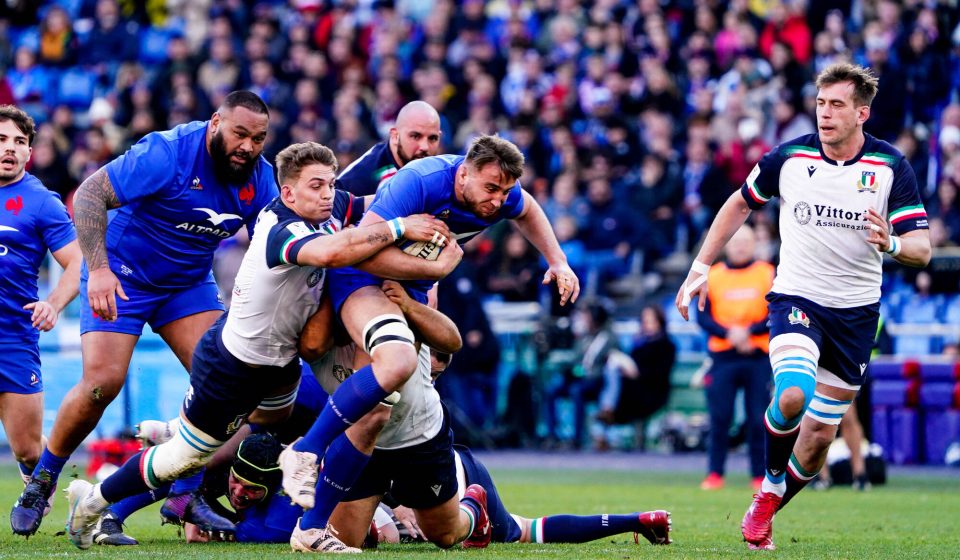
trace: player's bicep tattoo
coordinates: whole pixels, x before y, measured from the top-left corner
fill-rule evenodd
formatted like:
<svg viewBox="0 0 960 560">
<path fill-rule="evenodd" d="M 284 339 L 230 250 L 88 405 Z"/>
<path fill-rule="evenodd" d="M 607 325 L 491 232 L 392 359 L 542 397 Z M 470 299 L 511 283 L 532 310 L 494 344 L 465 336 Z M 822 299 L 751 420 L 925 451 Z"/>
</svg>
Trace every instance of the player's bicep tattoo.
<svg viewBox="0 0 960 560">
<path fill-rule="evenodd" d="M 77 238 L 90 270 L 94 270 L 105 267 L 108 263 L 106 251 L 105 234 L 107 223 L 107 210 L 122 206 L 105 169 L 100 169 L 84 181 L 77 190 L 74 200 L 74 221 L 77 233 Z"/>
</svg>

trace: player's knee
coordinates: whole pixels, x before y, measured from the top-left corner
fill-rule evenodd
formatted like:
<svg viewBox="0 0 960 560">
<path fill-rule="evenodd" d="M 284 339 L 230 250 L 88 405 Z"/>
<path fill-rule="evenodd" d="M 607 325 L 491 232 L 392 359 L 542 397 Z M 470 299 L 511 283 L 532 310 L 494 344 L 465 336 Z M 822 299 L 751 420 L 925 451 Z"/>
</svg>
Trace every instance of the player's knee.
<svg viewBox="0 0 960 560">
<path fill-rule="evenodd" d="M 143 465 L 145 482 L 154 489 L 166 482 L 197 473 L 207 463 L 222 443 L 192 426 L 182 423 L 181 427 L 169 441 L 149 449 L 144 454 Z"/>
<path fill-rule="evenodd" d="M 11 450 L 16 461 L 22 465 L 35 466 L 39 459 L 41 451 L 40 445 L 32 445 L 25 447 L 14 447 L 11 441 Z"/>
<path fill-rule="evenodd" d="M 363 328 L 362 336 L 366 352 L 371 356 L 374 373 L 383 388 L 387 390 L 394 390 L 405 382 L 416 369 L 418 362 L 414 335 L 402 315 L 385 314 L 374 318 Z"/>
<path fill-rule="evenodd" d="M 82 393 L 90 404 L 100 408 L 104 408 L 112 402 L 119 393 L 123 386 L 123 378 L 119 379 L 100 378 L 98 379 L 85 379 L 81 381 L 81 387 Z"/>
<path fill-rule="evenodd" d="M 447 549 L 451 548 L 462 541 L 459 535 L 456 534 L 456 531 L 450 530 L 427 535 L 429 541 L 438 547 L 443 549 Z"/>
<path fill-rule="evenodd" d="M 794 386 L 783 390 L 779 397 L 778 406 L 784 417 L 789 418 L 795 418 L 802 413 L 807 403 L 806 397 L 803 391 L 800 387 Z"/>
</svg>

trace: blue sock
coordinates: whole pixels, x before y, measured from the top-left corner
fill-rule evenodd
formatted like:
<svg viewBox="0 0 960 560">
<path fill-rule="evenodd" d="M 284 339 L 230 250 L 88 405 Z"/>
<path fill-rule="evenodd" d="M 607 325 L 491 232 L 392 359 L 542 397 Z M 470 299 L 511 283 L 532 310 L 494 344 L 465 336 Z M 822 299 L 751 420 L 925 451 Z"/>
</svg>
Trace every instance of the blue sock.
<svg viewBox="0 0 960 560">
<path fill-rule="evenodd" d="M 20 470 L 21 475 L 27 477 L 32 477 L 33 469 L 22 463 L 18 462 L 18 466 Z"/>
<path fill-rule="evenodd" d="M 51 476 L 53 481 L 57 480 L 69 457 L 59 457 L 53 454 L 45 447 L 38 462 L 33 471 L 35 476 L 41 469 L 47 471 Z"/>
<path fill-rule="evenodd" d="M 122 523 L 132 514 L 141 509 L 161 500 L 166 497 L 171 486 L 168 484 L 160 487 L 160 488 L 125 498 L 116 503 L 112 504 L 106 509 L 110 513 Z"/>
<path fill-rule="evenodd" d="M 345 434 L 341 434 L 330 445 L 325 456 L 324 467 L 320 475 L 316 489 L 315 507 L 305 512 L 300 523 L 301 529 L 316 528 L 325 528 L 333 511 L 360 476 L 371 457 L 356 449 Z"/>
<path fill-rule="evenodd" d="M 204 474 L 205 470 L 202 470 L 192 475 L 173 481 L 172 486 L 168 495 L 177 496 L 192 493 L 199 490 L 202 484 Z"/>
<path fill-rule="evenodd" d="M 103 498 L 110 503 L 118 502 L 122 499 L 149 491 L 151 489 L 144 480 L 144 476 L 141 472 L 140 460 L 145 451 L 140 451 L 131 457 L 113 474 L 102 482 L 101 491 Z"/>
<path fill-rule="evenodd" d="M 317 419 L 303 438 L 293 446 L 296 451 L 306 451 L 316 453 L 318 458 L 322 458 L 327 448 L 334 439 L 376 406 L 383 399 L 389 394 L 379 384 L 373 374 L 372 367 L 368 365 L 362 368 L 346 379 L 328 399 L 326 405 Z"/>
<path fill-rule="evenodd" d="M 559 515 L 550 516 L 532 520 L 531 527 L 531 542 L 536 543 L 556 542 L 561 543 L 583 543 L 618 534 L 639 531 L 641 527 L 638 513 L 622 515 L 610 515 L 606 514 L 589 516 Z"/>
</svg>

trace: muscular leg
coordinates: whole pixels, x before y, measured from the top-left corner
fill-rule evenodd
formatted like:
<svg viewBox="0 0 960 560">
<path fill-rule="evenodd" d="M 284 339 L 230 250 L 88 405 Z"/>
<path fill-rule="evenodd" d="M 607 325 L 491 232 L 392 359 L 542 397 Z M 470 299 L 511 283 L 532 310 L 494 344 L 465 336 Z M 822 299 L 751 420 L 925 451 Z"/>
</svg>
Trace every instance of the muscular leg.
<svg viewBox="0 0 960 560">
<path fill-rule="evenodd" d="M 36 465 L 42 450 L 41 440 L 43 405 L 43 392 L 30 394 L 0 393 L 0 420 L 6 433 L 11 450 L 16 460 L 21 466 L 21 472 L 31 472 Z"/>
<path fill-rule="evenodd" d="M 836 437 L 840 418 L 825 418 L 824 413 L 817 410 L 825 402 L 836 411 L 841 407 L 849 407 L 857 391 L 835 387 L 817 382 L 816 389 L 817 396 L 815 402 L 808 411 L 802 421 L 801 428 L 788 469 L 787 488 L 780 505 L 781 509 L 811 480 L 824 464 L 829 446 Z M 840 414 L 847 412 L 845 408 Z"/>
<path fill-rule="evenodd" d="M 418 525 L 428 540 L 441 548 L 449 548 L 461 542 L 469 536 L 473 530 L 473 522 L 468 514 L 461 506 L 457 495 L 453 495 L 447 502 L 432 508 L 415 510 Z"/>
<path fill-rule="evenodd" d="M 320 458 L 335 438 L 409 379 L 417 367 L 417 355 L 413 342 L 413 334 L 407 326 L 399 307 L 388 299 L 378 286 L 368 286 L 359 289 L 348 297 L 341 310 L 341 317 L 351 337 L 357 345 L 371 355 L 372 365 L 361 368 L 343 382 L 329 398 L 326 405 L 315 423 L 302 440 L 294 444 L 293 449 L 298 452 L 312 453 Z"/>
<path fill-rule="evenodd" d="M 188 373 L 191 369 L 191 365 L 194 349 L 201 338 L 223 313 L 218 310 L 211 310 L 189 315 L 173 321 L 157 328 L 156 331 L 173 351 Z"/>
<path fill-rule="evenodd" d="M 264 426 L 273 426 L 281 424 L 287 420 L 292 413 L 296 396 L 296 391 L 299 385 L 299 379 L 296 383 L 277 389 L 266 396 L 264 400 L 253 413 L 248 416 L 248 423 Z"/>
<path fill-rule="evenodd" d="M 83 372 L 81 381 L 69 391 L 58 410 L 47 447 L 50 453 L 61 458 L 68 458 L 96 426 L 105 410 L 123 387 L 134 347 L 139 337 L 123 333 L 92 331 L 81 335 Z"/>
<path fill-rule="evenodd" d="M 330 518 L 329 525 L 335 528 L 338 537 L 345 545 L 360 548 L 365 539 L 375 512 L 380 502 L 380 496 L 372 496 L 363 499 L 339 503 Z"/>
</svg>

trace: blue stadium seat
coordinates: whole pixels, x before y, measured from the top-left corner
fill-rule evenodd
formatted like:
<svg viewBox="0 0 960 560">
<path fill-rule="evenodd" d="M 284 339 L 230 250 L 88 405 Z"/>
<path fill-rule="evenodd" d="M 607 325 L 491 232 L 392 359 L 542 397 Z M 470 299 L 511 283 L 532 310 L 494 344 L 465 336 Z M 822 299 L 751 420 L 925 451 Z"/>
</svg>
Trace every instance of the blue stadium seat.
<svg viewBox="0 0 960 560">
<path fill-rule="evenodd" d="M 58 103 L 66 105 L 74 109 L 87 111 L 93 99 L 96 82 L 96 78 L 94 74 L 78 67 L 71 67 L 61 75 L 59 88 L 57 94 Z"/>
</svg>

